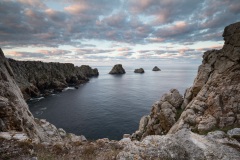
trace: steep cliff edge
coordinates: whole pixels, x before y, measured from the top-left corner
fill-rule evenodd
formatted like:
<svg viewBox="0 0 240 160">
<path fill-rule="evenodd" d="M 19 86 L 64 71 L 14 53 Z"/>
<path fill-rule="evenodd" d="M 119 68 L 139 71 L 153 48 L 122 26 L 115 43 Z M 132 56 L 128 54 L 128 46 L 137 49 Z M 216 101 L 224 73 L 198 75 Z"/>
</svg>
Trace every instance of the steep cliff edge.
<svg viewBox="0 0 240 160">
<path fill-rule="evenodd" d="M 17 61 L 12 59 L 8 59 L 9 63 L 12 69 L 15 76 L 15 79 L 23 94 L 25 99 L 29 99 L 29 98 L 38 96 L 41 94 L 47 95 L 55 91 L 60 91 L 69 85 L 74 86 L 87 82 L 89 77 L 96 76 L 99 74 L 97 69 L 92 69 L 91 67 L 84 65 L 76 68 L 73 64 L 69 63 L 46 63 L 38 61 Z"/>
<path fill-rule="evenodd" d="M 223 35 L 225 42 L 224 47 L 220 50 L 215 50 L 204 52 L 202 64 L 199 68 L 197 77 L 195 78 L 193 86 L 186 91 L 184 101 L 182 105 L 184 111 L 176 124 L 172 128 L 169 133 L 174 133 L 182 128 L 191 128 L 194 132 L 201 133 L 205 133 L 214 130 L 218 129 L 227 130 L 227 129 L 240 126 L 240 22 L 227 26 L 224 31 Z"/>
<path fill-rule="evenodd" d="M 186 90 L 183 100 L 177 90 L 171 90 L 170 93 L 164 95 L 159 102 L 156 102 L 152 107 L 150 115 L 143 117 L 140 122 L 139 129 L 132 135 L 132 139 L 136 139 L 140 140 L 149 135 L 162 135 L 168 133 L 175 133 L 180 130 L 185 128 L 190 129 L 194 132 L 202 134 L 206 134 L 208 132 L 220 129 L 226 131 L 232 128 L 240 127 L 240 22 L 230 25 L 225 28 L 223 35 L 225 43 L 221 50 L 212 50 L 204 53 L 203 58 L 202 65 L 199 66 L 197 77 L 195 78 L 193 86 Z M 173 106 L 173 102 L 179 103 Z"/>
</svg>

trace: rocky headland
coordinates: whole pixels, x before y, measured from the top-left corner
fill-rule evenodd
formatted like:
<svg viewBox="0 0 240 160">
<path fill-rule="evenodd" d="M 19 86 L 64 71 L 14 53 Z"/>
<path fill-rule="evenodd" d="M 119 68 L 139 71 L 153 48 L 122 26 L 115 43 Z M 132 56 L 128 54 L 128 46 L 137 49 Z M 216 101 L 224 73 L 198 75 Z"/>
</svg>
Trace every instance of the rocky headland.
<svg viewBox="0 0 240 160">
<path fill-rule="evenodd" d="M 118 64 L 114 65 L 114 66 L 110 72 L 108 73 L 111 74 L 125 74 L 126 73 L 123 67 L 122 68 L 122 64 Z"/>
<path fill-rule="evenodd" d="M 221 50 L 214 50 L 205 52 L 203 56 L 203 61 L 199 68 L 197 76 L 194 81 L 193 86 L 186 90 L 184 97 L 175 89 L 170 90 L 170 92 L 163 95 L 159 101 L 153 104 L 150 114 L 143 117 L 140 122 L 139 130 L 131 135 L 125 135 L 123 139 L 119 141 L 115 141 L 106 139 L 101 139 L 94 141 L 87 141 L 84 137 L 66 133 L 63 129 L 59 129 L 45 120 L 41 120 L 34 118 L 30 112 L 21 92 L 15 81 L 16 77 L 12 68 L 2 52 L 0 52 L 0 155 L 0 159 L 74 159 L 116 159 L 123 160 L 127 159 L 131 160 L 160 159 L 187 160 L 240 160 L 240 154 L 240 82 L 240 22 L 225 27 L 223 35 L 225 43 Z"/>
<path fill-rule="evenodd" d="M 140 69 L 136 69 L 135 68 L 134 73 L 144 73 L 144 69 L 142 68 L 138 68 Z"/>
<path fill-rule="evenodd" d="M 41 95 L 40 94 L 46 95 L 50 94 L 54 92 L 60 92 L 65 88 L 69 86 L 77 86 L 81 84 L 86 83 L 89 79 L 89 77 L 96 76 L 99 74 L 97 68 L 93 69 L 87 65 L 83 65 L 79 67 L 75 66 L 70 63 L 52 63 L 54 62 L 47 63 L 39 61 L 17 61 L 12 59 L 8 59 L 8 62 L 12 69 L 16 81 L 26 100 L 32 97 L 36 97 Z"/>
</svg>

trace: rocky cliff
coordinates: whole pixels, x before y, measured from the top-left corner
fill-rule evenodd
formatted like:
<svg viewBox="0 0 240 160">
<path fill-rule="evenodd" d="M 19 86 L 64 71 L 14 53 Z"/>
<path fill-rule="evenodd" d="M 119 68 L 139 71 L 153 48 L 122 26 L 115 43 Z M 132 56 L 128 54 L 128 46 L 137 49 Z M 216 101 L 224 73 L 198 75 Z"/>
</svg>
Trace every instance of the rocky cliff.
<svg viewBox="0 0 240 160">
<path fill-rule="evenodd" d="M 240 104 L 240 82 L 240 22 L 226 27 L 223 35 L 225 40 L 225 44 L 223 49 L 210 51 L 204 53 L 202 65 L 199 68 L 198 74 L 192 87 L 188 89 L 183 98 L 177 90 L 173 89 L 152 106 L 152 109 L 149 115 L 142 118 L 140 123 L 139 130 L 129 138 L 124 138 L 119 141 L 111 141 L 107 139 L 101 139 L 90 142 L 84 142 L 87 140 L 82 136 L 76 136 L 72 134 L 66 134 L 64 130 L 58 129 L 53 125 L 44 120 L 35 119 L 29 111 L 19 88 L 14 80 L 16 78 L 11 67 L 0 49 L 0 155 L 0 159 L 29 159 L 35 157 L 35 159 L 67 159 L 116 159 L 123 160 L 127 159 L 131 160 L 135 159 L 139 160 L 150 159 L 195 160 L 240 160 L 240 128 L 235 128 L 239 126 Z"/>
<path fill-rule="evenodd" d="M 41 94 L 47 95 L 55 91 L 60 91 L 69 85 L 74 86 L 87 82 L 89 77 L 96 76 L 98 75 L 98 70 L 85 65 L 76 68 L 73 64 L 69 63 L 46 63 L 38 61 L 17 61 L 12 59 L 8 59 L 9 63 L 12 69 L 15 76 L 15 80 L 20 88 L 23 94 L 25 99 L 29 99 L 29 98 L 38 96 Z"/>
<path fill-rule="evenodd" d="M 0 135 L 7 138 L 25 139 L 29 139 L 33 142 L 52 142 L 63 141 L 66 135 L 65 131 L 61 129 L 59 130 L 53 125 L 44 120 L 41 120 L 34 118 L 28 108 L 28 107 L 18 86 L 14 79 L 16 79 L 16 75 L 9 64 L 9 61 L 5 58 L 3 53 L 0 48 Z"/>
<path fill-rule="evenodd" d="M 194 132 L 201 133 L 205 133 L 214 130 L 219 129 L 226 130 L 230 128 L 239 127 L 240 125 L 240 23 L 238 22 L 229 26 L 225 28 L 223 35 L 225 42 L 224 47 L 220 50 L 214 50 L 205 52 L 203 56 L 203 60 L 202 65 L 199 66 L 198 74 L 194 81 L 193 86 L 186 91 L 184 101 L 182 105 L 184 111 L 176 124 L 172 128 L 169 133 L 174 133 L 182 128 L 191 128 Z"/>
</svg>

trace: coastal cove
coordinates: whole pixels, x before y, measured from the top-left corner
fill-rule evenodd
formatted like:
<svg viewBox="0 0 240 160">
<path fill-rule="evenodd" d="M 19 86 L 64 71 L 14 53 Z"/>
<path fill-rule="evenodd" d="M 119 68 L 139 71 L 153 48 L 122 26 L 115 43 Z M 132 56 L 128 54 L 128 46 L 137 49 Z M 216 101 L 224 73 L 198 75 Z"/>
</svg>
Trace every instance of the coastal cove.
<svg viewBox="0 0 240 160">
<path fill-rule="evenodd" d="M 112 66 L 97 66 L 100 76 L 91 78 L 89 82 L 80 86 L 79 89 L 70 88 L 66 89 L 61 93 L 52 95 L 42 99 L 36 99 L 28 102 L 29 108 L 34 116 L 37 118 L 45 119 L 53 124 L 58 128 L 62 128 L 71 133 L 84 135 L 88 139 L 93 139 L 106 138 L 118 140 L 126 133 L 130 134 L 138 129 L 139 121 L 142 116 L 148 114 L 154 101 L 159 100 L 162 95 L 171 89 L 174 88 L 178 89 L 183 96 L 186 88 L 191 86 L 197 73 L 198 65 L 194 66 L 187 66 L 181 67 L 177 66 L 159 66 L 162 71 L 156 72 L 151 71 L 153 66 L 144 67 L 145 73 L 143 74 L 137 74 L 133 72 L 136 66 L 129 67 L 130 66 L 123 66 L 127 74 L 122 75 L 112 75 L 108 74 Z"/>
</svg>

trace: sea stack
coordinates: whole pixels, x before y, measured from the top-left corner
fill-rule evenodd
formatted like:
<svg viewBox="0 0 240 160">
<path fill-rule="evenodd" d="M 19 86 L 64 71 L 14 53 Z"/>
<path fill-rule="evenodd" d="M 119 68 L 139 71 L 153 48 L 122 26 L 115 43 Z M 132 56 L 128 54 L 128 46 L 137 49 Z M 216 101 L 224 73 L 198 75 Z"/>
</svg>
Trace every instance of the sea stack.
<svg viewBox="0 0 240 160">
<path fill-rule="evenodd" d="M 154 71 L 161 71 L 161 69 L 160 69 L 156 66 L 151 70 Z"/>
<path fill-rule="evenodd" d="M 122 64 L 116 64 L 109 73 L 110 74 L 125 74 L 125 71 L 123 67 L 122 68 Z"/>
<path fill-rule="evenodd" d="M 134 73 L 144 73 L 144 69 L 142 68 L 138 68 L 140 69 L 136 69 L 135 68 Z"/>
</svg>

